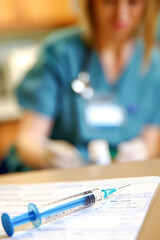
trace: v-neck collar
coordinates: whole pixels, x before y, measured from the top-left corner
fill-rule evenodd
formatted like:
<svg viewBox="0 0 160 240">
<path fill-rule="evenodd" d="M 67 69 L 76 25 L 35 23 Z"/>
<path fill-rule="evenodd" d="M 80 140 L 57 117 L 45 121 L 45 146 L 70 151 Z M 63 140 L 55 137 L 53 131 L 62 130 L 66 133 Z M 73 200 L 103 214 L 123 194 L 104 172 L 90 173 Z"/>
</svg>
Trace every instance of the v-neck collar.
<svg viewBox="0 0 160 240">
<path fill-rule="evenodd" d="M 139 41 L 136 41 L 135 44 L 132 55 L 129 60 L 118 77 L 117 81 L 114 83 L 113 84 L 109 82 L 106 75 L 103 70 L 102 65 L 100 61 L 99 56 L 96 50 L 93 50 L 91 53 L 91 57 L 90 61 L 89 68 L 91 71 L 91 84 L 95 85 L 93 87 L 99 88 L 100 87 L 105 87 L 103 88 L 109 87 L 110 89 L 114 89 L 118 87 L 121 83 L 125 77 L 125 76 L 131 68 L 134 62 L 137 55 L 137 53 L 139 50 L 139 45 L 140 47 Z M 96 80 L 95 78 L 99 78 L 97 79 Z M 94 82 L 94 78 L 95 80 Z"/>
</svg>

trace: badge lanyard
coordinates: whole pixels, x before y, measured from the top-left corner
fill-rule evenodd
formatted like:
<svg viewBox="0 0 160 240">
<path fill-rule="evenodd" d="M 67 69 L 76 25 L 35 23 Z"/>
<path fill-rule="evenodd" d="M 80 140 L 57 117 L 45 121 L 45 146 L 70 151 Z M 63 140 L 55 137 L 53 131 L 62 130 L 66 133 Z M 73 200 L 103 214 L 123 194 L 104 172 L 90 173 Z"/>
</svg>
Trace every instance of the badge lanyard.
<svg viewBox="0 0 160 240">
<path fill-rule="evenodd" d="M 89 100 L 93 98 L 94 94 L 94 90 L 92 86 L 90 84 L 90 75 L 88 71 L 86 70 L 89 68 L 89 64 L 91 55 L 91 50 L 90 48 L 86 48 L 86 53 L 85 58 L 82 64 L 82 68 L 81 66 L 82 71 L 78 74 L 78 78 L 73 80 L 71 84 L 71 87 L 73 91 L 77 94 L 81 95 L 81 97 L 85 100 Z"/>
</svg>

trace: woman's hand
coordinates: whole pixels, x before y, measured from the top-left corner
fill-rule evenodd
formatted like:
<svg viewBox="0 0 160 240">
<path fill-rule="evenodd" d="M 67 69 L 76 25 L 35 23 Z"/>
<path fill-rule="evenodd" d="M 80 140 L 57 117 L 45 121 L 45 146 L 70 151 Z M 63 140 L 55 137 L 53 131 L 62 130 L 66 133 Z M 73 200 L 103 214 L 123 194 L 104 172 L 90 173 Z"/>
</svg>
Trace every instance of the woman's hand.
<svg viewBox="0 0 160 240">
<path fill-rule="evenodd" d="M 82 166 L 84 161 L 83 160 L 79 152 L 73 145 L 66 141 L 60 140 L 48 140 L 44 141 L 43 147 L 45 151 L 45 160 L 47 165 L 51 167 L 59 168 L 63 169 L 72 168 L 76 168 Z"/>
<path fill-rule="evenodd" d="M 120 143 L 118 147 L 118 154 L 116 158 L 117 161 L 120 162 L 134 161 L 138 161 L 147 160 L 149 157 L 149 155 L 146 143 L 145 142 L 142 138 L 135 138 L 132 140 Z"/>
<path fill-rule="evenodd" d="M 135 138 L 129 141 L 123 142 L 119 144 L 118 149 L 118 154 L 116 158 L 117 161 L 121 162 L 134 161 L 138 161 L 156 158 L 157 157 L 159 157 L 160 153 L 160 126 L 148 125 L 144 127 L 140 135 L 140 137 Z"/>
</svg>

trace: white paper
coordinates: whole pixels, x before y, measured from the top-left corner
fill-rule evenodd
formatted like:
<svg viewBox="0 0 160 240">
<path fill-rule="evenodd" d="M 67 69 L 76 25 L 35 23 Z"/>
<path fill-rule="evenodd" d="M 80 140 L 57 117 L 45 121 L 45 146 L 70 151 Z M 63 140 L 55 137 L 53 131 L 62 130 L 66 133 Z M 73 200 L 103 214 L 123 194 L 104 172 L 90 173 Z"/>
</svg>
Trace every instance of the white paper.
<svg viewBox="0 0 160 240">
<path fill-rule="evenodd" d="M 31 239 L 40 240 L 38 239 L 71 240 L 86 240 L 90 239 L 97 240 L 132 240 L 136 238 L 140 229 L 147 211 L 153 195 L 160 181 L 160 177 L 148 177 L 144 178 L 135 178 L 121 179 L 79 182 L 38 184 L 22 185 L 0 185 L 0 215 L 4 212 L 8 213 L 12 217 L 19 215 L 19 214 L 27 212 L 27 206 L 30 202 L 35 203 L 38 207 L 51 202 L 97 187 L 101 189 L 105 189 L 115 187 L 119 187 L 128 184 L 132 184 L 128 187 L 120 190 L 114 195 L 108 199 L 101 205 L 97 207 L 92 207 L 75 213 L 48 224 L 44 225 L 37 229 L 33 229 L 31 224 L 17 228 L 12 238 L 13 239 L 23 239 L 21 240 Z M 2 225 L 0 224 L 0 239 L 10 239 L 5 234 Z"/>
</svg>

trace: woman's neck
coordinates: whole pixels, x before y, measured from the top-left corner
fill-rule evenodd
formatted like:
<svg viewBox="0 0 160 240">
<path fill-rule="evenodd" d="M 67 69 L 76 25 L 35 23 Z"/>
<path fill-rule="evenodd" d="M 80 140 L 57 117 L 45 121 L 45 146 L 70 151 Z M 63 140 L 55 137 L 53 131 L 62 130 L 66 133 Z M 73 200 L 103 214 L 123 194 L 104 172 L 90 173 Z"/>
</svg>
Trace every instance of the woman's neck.
<svg viewBox="0 0 160 240">
<path fill-rule="evenodd" d="M 112 41 L 108 38 L 107 40 L 100 37 L 100 34 L 99 37 L 97 39 L 96 45 L 99 55 L 103 70 L 104 74 L 109 82 L 112 84 L 117 82 L 121 73 L 124 69 L 126 67 L 127 63 L 130 59 L 133 51 L 133 43 L 134 41 L 130 39 L 127 39 L 119 41 Z"/>
<path fill-rule="evenodd" d="M 98 33 L 95 35 L 97 36 L 96 41 L 96 47 L 99 52 L 106 51 L 110 51 L 115 53 L 115 55 L 120 55 L 127 46 L 130 45 L 131 41 L 132 42 L 134 41 L 130 39 L 132 38 L 125 37 L 127 38 L 118 39 L 114 39 L 114 38 L 110 36 L 104 37 L 102 34 Z"/>
</svg>

